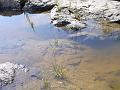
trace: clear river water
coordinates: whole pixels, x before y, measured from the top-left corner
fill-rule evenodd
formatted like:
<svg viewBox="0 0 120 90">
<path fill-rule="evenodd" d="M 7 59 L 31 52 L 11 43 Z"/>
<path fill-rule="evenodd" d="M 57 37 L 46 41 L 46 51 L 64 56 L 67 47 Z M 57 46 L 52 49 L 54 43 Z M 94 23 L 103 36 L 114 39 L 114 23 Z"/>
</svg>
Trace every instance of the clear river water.
<svg viewBox="0 0 120 90">
<path fill-rule="evenodd" d="M 87 23 L 88 26 L 84 29 L 77 31 L 67 31 L 56 27 L 51 24 L 50 16 L 49 13 L 32 14 L 26 13 L 15 15 L 5 13 L 0 15 L 0 63 L 9 62 L 17 63 L 25 65 L 31 70 L 27 73 L 21 72 L 16 73 L 16 77 L 12 83 L 0 88 L 0 90 L 120 90 L 120 24 L 107 23 L 107 21 L 101 22 L 100 21 L 88 20 Z"/>
</svg>

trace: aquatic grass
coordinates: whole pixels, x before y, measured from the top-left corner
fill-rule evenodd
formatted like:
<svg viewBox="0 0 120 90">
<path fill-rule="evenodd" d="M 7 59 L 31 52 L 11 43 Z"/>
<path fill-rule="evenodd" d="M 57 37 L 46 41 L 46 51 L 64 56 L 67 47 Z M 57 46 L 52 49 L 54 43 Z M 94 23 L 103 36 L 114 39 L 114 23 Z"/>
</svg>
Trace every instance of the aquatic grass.
<svg viewBox="0 0 120 90">
<path fill-rule="evenodd" d="M 53 70 L 52 68 L 54 76 L 56 79 L 64 79 L 65 77 L 65 67 L 62 65 L 57 64 L 56 55 L 58 50 L 59 53 L 59 49 L 61 49 L 63 45 L 63 42 L 59 42 L 61 41 L 57 39 L 55 39 L 51 42 L 49 42 L 50 46 L 53 51 L 52 50 L 52 55 L 54 59 L 53 64 L 52 62 L 52 66 Z"/>
<path fill-rule="evenodd" d="M 49 90 L 51 89 L 51 84 L 49 79 L 43 79 L 44 87 L 44 89 Z"/>
<path fill-rule="evenodd" d="M 50 72 L 45 72 L 47 71 L 43 72 L 43 80 L 42 78 L 43 84 L 43 88 L 41 89 L 46 90 L 51 90 L 51 86 L 50 75 L 51 77 Z"/>
<path fill-rule="evenodd" d="M 52 48 L 60 46 L 59 45 L 59 40 L 58 39 L 54 39 L 54 41 L 53 42 L 49 42 L 49 43 Z"/>
<path fill-rule="evenodd" d="M 55 60 L 56 53 L 58 50 L 57 51 L 58 47 L 61 47 L 60 41 L 58 39 L 54 39 L 54 41 L 50 42 L 49 41 L 50 48 L 48 49 L 52 50 L 52 55 L 54 58 Z"/>
<path fill-rule="evenodd" d="M 55 78 L 60 79 L 65 79 L 65 69 L 62 65 L 54 64 L 53 65 L 53 70 L 55 77 Z"/>
<path fill-rule="evenodd" d="M 59 51 L 58 48 L 61 48 L 63 43 L 59 43 L 61 42 L 57 39 L 53 39 L 55 40 L 53 42 L 49 42 L 51 47 L 53 50 L 52 54 L 53 54 L 54 59 L 54 63 L 53 64 L 52 63 L 53 71 L 55 78 L 60 79 L 64 79 L 65 77 L 65 67 L 64 69 L 63 65 L 61 65 L 57 64 L 57 61 L 55 57 L 56 56 L 56 52 Z"/>
</svg>

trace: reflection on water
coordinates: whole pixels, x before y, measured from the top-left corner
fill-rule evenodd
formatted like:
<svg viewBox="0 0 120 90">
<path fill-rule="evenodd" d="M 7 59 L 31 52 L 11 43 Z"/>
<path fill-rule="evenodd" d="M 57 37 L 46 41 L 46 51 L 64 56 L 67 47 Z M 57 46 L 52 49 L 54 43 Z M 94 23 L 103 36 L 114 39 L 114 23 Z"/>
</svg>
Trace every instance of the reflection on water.
<svg viewBox="0 0 120 90">
<path fill-rule="evenodd" d="M 21 12 L 19 11 L 0 11 L 0 16 L 10 16 L 19 15 L 23 13 L 21 10 Z"/>
<path fill-rule="evenodd" d="M 69 37 L 78 42 L 81 42 L 79 43 L 85 44 L 92 47 L 98 48 L 102 47 L 103 49 L 106 45 L 107 47 L 117 43 L 119 43 L 120 37 L 120 24 L 110 23 L 104 21 L 98 22 L 100 21 L 88 20 L 87 23 L 88 27 L 82 30 L 80 31 L 82 32 L 77 32 L 73 34 L 69 35 Z"/>
<path fill-rule="evenodd" d="M 48 83 L 51 90 L 119 90 L 120 88 L 120 54 L 119 56 L 120 50 L 120 40 L 119 42 L 120 34 L 120 24 L 109 24 L 106 22 L 100 22 L 91 20 L 87 21 L 87 28 L 83 29 L 84 30 L 73 32 L 75 31 L 65 31 L 57 28 L 50 24 L 50 18 L 48 13 L 36 14 L 31 14 L 26 13 L 11 17 L 7 16 L 0 16 L 0 63 L 8 61 L 27 65 L 31 70 L 26 74 L 16 73 L 15 79 L 13 83 L 2 88 L 2 90 L 46 90 Z M 57 78 L 59 77 L 64 75 L 64 78 Z"/>
<path fill-rule="evenodd" d="M 27 20 L 34 32 L 35 32 L 34 24 L 32 20 L 31 22 L 31 20 L 28 13 L 25 12 L 24 14 Z"/>
<path fill-rule="evenodd" d="M 51 25 L 50 24 L 50 19 L 49 14 L 32 14 L 24 13 L 26 14 L 22 14 L 17 16 L 8 17 L 0 16 L 0 28 L 1 26 L 0 33 L 1 31 L 0 36 L 1 41 L 8 40 L 8 41 L 13 40 L 22 40 L 26 39 L 24 40 L 31 39 L 37 39 L 41 40 L 56 38 L 61 38 L 65 36 L 66 36 L 67 33 L 64 31 L 57 30 L 56 28 Z M 34 33 L 33 30 L 36 30 Z"/>
</svg>

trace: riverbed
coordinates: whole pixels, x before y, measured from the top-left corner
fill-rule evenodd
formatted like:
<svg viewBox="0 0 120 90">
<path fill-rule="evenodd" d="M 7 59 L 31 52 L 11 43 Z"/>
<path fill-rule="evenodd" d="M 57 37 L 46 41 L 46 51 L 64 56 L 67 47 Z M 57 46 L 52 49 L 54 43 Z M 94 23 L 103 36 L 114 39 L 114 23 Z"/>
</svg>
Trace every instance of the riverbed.
<svg viewBox="0 0 120 90">
<path fill-rule="evenodd" d="M 8 14 L 10 15 L 4 14 L 6 16 L 0 15 L 0 63 L 9 62 L 17 63 L 22 64 L 29 68 L 29 72 L 25 73 L 16 73 L 16 76 L 12 84 L 9 84 L 0 88 L 0 90 L 119 90 L 120 88 L 120 54 L 119 56 L 120 50 L 120 24 L 109 23 L 106 21 L 98 21 L 90 20 L 86 21 L 88 26 L 84 29 L 77 31 L 65 30 L 61 28 L 58 28 L 52 25 L 51 22 L 49 13 L 45 13 L 31 14 L 27 13 L 23 13 L 16 15 Z M 60 73 L 60 76 L 55 75 Z M 57 68 L 58 72 L 54 69 Z M 44 81 L 47 80 L 47 83 Z"/>
</svg>

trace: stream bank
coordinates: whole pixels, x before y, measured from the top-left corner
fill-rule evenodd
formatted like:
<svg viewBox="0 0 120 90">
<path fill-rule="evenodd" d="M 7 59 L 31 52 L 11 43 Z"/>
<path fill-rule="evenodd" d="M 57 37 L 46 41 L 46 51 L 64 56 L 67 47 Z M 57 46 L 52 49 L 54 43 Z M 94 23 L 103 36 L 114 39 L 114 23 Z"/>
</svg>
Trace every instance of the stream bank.
<svg viewBox="0 0 120 90">
<path fill-rule="evenodd" d="M 63 29 L 72 30 L 79 30 L 85 28 L 87 25 L 86 21 L 90 19 L 99 20 L 108 21 L 114 23 L 119 23 L 120 21 L 120 1 L 112 0 L 89 0 L 85 1 L 79 0 L 44 0 L 10 0 L 12 1 L 6 0 L 1 0 L 0 3 L 1 4 L 0 9 L 3 10 L 13 11 L 18 10 L 16 11 L 21 11 L 21 10 L 25 12 L 35 12 L 37 11 L 42 12 L 46 11 L 51 10 L 51 20 L 53 24 L 54 25 L 58 27 L 63 27 Z"/>
</svg>

